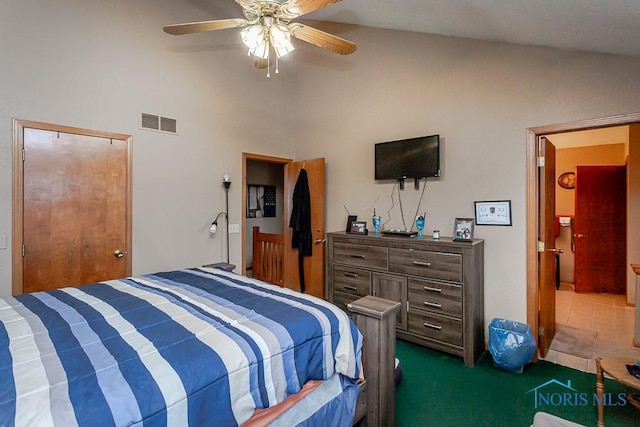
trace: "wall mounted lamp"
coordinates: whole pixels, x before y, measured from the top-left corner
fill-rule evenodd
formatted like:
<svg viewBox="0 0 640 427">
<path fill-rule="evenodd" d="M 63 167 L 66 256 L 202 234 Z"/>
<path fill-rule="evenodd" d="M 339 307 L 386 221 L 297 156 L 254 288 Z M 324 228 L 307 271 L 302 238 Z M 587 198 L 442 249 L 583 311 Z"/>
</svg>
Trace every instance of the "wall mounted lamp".
<svg viewBox="0 0 640 427">
<path fill-rule="evenodd" d="M 212 223 L 209 230 L 211 234 L 215 234 L 217 232 L 218 226 L 218 220 L 221 215 L 224 215 L 226 219 L 227 215 L 226 212 L 219 212 Z"/>
</svg>

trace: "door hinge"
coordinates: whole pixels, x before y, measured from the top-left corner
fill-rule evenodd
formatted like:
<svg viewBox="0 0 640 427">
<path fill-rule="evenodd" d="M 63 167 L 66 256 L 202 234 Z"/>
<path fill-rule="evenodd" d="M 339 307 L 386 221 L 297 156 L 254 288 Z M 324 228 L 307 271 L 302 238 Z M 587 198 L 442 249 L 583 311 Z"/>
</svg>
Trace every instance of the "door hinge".
<svg viewBox="0 0 640 427">
<path fill-rule="evenodd" d="M 545 332 L 544 327 L 540 326 L 538 329 L 538 335 L 541 337 L 545 335 Z"/>
<path fill-rule="evenodd" d="M 22 244 L 22 257 L 26 256 L 25 255 L 25 246 L 26 245 Z"/>
<path fill-rule="evenodd" d="M 409 301 L 406 301 L 406 309 L 408 313 L 409 311 Z"/>
<path fill-rule="evenodd" d="M 543 156 L 538 156 L 537 161 L 537 166 L 540 167 L 544 167 L 545 165 L 545 157 Z"/>
<path fill-rule="evenodd" d="M 537 244 L 537 250 L 540 254 L 541 253 L 545 251 L 545 243 L 541 241 L 538 241 Z"/>
<path fill-rule="evenodd" d="M 25 160 L 25 150 L 26 149 L 22 148 L 22 161 L 24 164 Z"/>
</svg>

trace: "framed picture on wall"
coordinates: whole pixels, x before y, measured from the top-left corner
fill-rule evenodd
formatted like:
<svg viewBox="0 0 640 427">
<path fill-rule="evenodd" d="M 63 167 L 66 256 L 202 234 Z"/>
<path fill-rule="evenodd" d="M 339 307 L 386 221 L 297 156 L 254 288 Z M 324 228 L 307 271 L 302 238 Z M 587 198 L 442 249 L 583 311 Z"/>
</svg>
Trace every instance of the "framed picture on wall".
<svg viewBox="0 0 640 427">
<path fill-rule="evenodd" d="M 561 188 L 568 189 L 574 189 L 575 187 L 575 183 L 576 177 L 574 172 L 565 172 L 560 175 L 558 179 L 558 183 Z"/>
<path fill-rule="evenodd" d="M 474 202 L 475 206 L 475 224 L 480 225 L 512 226 L 511 204 L 511 200 L 502 200 L 500 201 L 478 201 Z"/>
</svg>

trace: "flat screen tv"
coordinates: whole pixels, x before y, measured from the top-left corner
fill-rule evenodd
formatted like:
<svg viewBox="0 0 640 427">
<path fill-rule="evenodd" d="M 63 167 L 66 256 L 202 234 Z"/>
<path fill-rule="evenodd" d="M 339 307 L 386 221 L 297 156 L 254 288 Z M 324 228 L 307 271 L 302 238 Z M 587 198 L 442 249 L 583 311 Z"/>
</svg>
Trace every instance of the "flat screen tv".
<svg viewBox="0 0 640 427">
<path fill-rule="evenodd" d="M 379 143 L 375 144 L 375 180 L 401 180 L 405 178 L 414 178 L 416 179 L 440 176 L 440 146 L 439 135 L 426 136 Z"/>
</svg>

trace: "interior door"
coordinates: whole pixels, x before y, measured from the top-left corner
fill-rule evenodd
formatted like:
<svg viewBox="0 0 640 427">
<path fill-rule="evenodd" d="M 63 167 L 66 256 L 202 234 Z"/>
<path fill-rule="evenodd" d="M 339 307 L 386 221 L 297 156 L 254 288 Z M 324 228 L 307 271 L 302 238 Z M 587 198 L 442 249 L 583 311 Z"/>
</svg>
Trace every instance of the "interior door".
<svg viewBox="0 0 640 427">
<path fill-rule="evenodd" d="M 283 274 L 285 287 L 300 291 L 300 279 L 298 267 L 298 250 L 291 247 L 292 237 L 292 229 L 288 227 L 292 209 L 292 197 L 300 171 L 304 168 L 307 172 L 311 199 L 311 221 L 313 245 L 312 256 L 304 257 L 305 292 L 324 299 L 325 233 L 325 158 L 320 158 L 289 162 L 285 166 L 284 181 L 286 221 L 285 236 L 284 270 Z"/>
<path fill-rule="evenodd" d="M 23 221 L 23 292 L 46 290 L 124 277 L 131 274 L 130 247 L 129 140 L 116 139 L 100 136 L 62 132 L 55 130 L 25 127 L 23 131 L 23 197 L 22 201 Z"/>
<path fill-rule="evenodd" d="M 555 334 L 556 327 L 555 314 L 555 272 L 556 268 L 555 257 L 556 253 L 555 244 L 555 163 L 556 159 L 555 146 L 545 137 L 540 138 L 539 154 L 544 160 L 544 166 L 538 167 L 539 191 L 539 242 L 544 246 L 544 250 L 538 250 L 539 264 L 538 280 L 539 284 L 538 301 L 538 311 L 539 315 L 538 324 L 538 345 L 541 357 L 545 357 Z"/>
<path fill-rule="evenodd" d="M 578 166 L 576 172 L 576 195 L 574 236 L 575 248 L 575 292 L 601 292 L 626 294 L 626 166 Z"/>
</svg>

